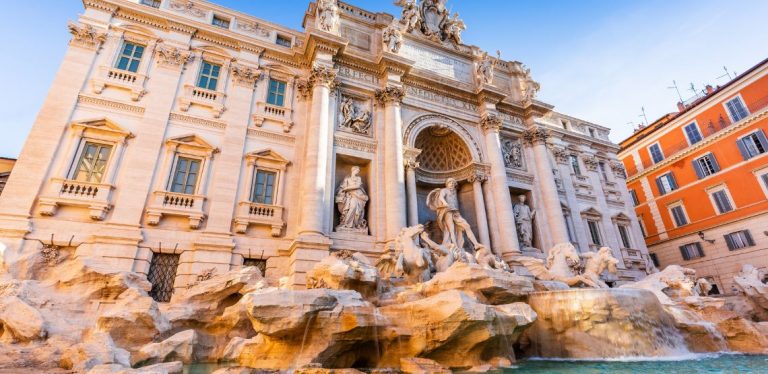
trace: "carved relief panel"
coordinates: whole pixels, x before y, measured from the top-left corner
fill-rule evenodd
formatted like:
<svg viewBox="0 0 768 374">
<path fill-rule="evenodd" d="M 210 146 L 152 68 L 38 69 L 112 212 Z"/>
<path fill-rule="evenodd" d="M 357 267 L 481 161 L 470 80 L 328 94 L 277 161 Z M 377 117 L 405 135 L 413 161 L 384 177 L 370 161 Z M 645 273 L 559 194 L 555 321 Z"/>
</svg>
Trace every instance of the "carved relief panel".
<svg viewBox="0 0 768 374">
<path fill-rule="evenodd" d="M 337 118 L 337 128 L 341 131 L 364 136 L 372 137 L 372 119 L 371 100 L 362 96 L 358 96 L 347 93 L 342 93 L 337 97 L 339 98 Z"/>
<path fill-rule="evenodd" d="M 524 160 L 522 144 L 520 140 L 516 138 L 510 138 L 502 137 L 501 142 L 502 153 L 504 161 L 505 167 L 515 169 L 525 170 L 526 169 Z"/>
</svg>

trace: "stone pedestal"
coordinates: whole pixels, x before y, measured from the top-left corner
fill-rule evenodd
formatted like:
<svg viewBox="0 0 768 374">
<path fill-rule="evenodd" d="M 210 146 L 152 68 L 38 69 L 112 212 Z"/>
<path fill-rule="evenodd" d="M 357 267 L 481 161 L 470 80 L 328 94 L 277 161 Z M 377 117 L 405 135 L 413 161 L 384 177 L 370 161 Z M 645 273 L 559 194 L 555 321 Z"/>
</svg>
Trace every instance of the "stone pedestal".
<svg viewBox="0 0 768 374">
<path fill-rule="evenodd" d="M 320 235 L 301 235 L 292 242 L 287 254 L 288 258 L 288 286 L 294 289 L 302 289 L 306 288 L 306 282 L 307 272 L 311 270 L 319 261 L 328 256 L 332 241 L 324 236 Z"/>
</svg>

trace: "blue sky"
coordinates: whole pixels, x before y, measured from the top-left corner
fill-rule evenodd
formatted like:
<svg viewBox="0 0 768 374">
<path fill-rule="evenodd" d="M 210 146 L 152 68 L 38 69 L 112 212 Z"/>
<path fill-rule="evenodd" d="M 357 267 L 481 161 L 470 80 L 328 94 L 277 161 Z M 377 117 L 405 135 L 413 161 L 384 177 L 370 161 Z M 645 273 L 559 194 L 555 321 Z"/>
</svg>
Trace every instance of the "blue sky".
<svg viewBox="0 0 768 374">
<path fill-rule="evenodd" d="M 556 110 L 612 128 L 612 140 L 619 141 L 631 134 L 633 125 L 641 121 L 641 107 L 645 107 L 649 121 L 676 109 L 677 93 L 667 88 L 676 80 L 685 99 L 693 95 L 688 89 L 691 82 L 700 90 L 706 83 L 725 84 L 723 65 L 739 74 L 768 56 L 768 30 L 764 19 L 768 11 L 768 0 L 752 0 L 448 0 L 448 6 L 461 14 L 469 29 L 464 33 L 464 41 L 490 51 L 501 50 L 503 59 L 522 61 L 531 67 L 533 76 L 543 85 L 539 99 L 555 105 Z M 82 3 L 77 0 L 10 1 L 5 5 L 6 17 L 0 25 L 5 58 L 0 59 L 0 78 L 7 89 L 0 91 L 0 123 L 4 132 L 0 142 L 0 156 L 16 158 L 47 93 L 69 40 L 66 24 L 68 20 L 75 20 L 82 11 Z M 217 0 L 219 4 L 298 29 L 309 0 Z M 400 14 L 390 0 L 348 0 L 353 4 L 369 10 Z"/>
</svg>

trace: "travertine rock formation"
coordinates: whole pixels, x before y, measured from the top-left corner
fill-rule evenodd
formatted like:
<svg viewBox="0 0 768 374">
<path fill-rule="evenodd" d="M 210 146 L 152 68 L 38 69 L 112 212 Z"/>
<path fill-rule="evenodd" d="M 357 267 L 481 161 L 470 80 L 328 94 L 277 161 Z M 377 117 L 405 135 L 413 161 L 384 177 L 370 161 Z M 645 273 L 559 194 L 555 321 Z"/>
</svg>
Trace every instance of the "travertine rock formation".
<svg viewBox="0 0 768 374">
<path fill-rule="evenodd" d="M 768 321 L 768 286 L 761 281 L 759 272 L 753 265 L 745 264 L 742 269 L 742 271 L 733 278 L 736 287 L 748 300 L 752 306 L 752 310 L 755 318 L 761 321 Z"/>
</svg>

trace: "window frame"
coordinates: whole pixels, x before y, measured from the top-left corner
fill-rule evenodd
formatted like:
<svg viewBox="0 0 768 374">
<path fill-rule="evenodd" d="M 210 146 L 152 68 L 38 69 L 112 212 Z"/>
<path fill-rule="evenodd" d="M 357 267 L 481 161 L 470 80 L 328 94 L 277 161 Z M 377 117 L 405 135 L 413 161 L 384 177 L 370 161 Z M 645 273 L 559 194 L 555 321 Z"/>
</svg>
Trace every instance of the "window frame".
<svg viewBox="0 0 768 374">
<path fill-rule="evenodd" d="M 204 158 L 192 156 L 184 154 L 175 154 L 174 160 L 168 182 L 167 191 L 172 193 L 190 195 L 197 195 L 200 187 L 200 180 L 202 172 L 204 169 L 204 164 L 205 160 Z M 189 166 L 187 169 L 183 186 L 184 187 L 183 191 L 173 191 L 178 172 L 179 165 L 182 160 L 186 160 L 190 161 L 190 167 L 193 162 L 197 162 L 197 168 L 194 183 L 192 187 L 193 191 L 191 193 L 185 192 L 189 186 Z"/>
<path fill-rule="evenodd" d="M 768 153 L 768 140 L 765 135 L 762 129 L 757 129 L 742 136 L 737 139 L 737 145 L 739 148 L 740 152 L 745 160 L 749 160 L 764 154 Z M 763 148 L 763 152 L 759 152 L 755 154 L 752 154 L 751 150 L 744 141 L 744 140 L 749 137 L 755 147 L 759 146 Z M 757 142 L 754 142 L 756 138 Z"/>
<path fill-rule="evenodd" d="M 682 201 L 676 201 L 678 202 L 671 203 L 667 205 L 668 212 L 674 227 L 677 228 L 683 227 L 691 224 L 690 218 L 688 215 L 684 205 Z M 682 217 L 685 219 L 685 223 L 679 224 L 673 211 L 676 208 L 680 208 L 682 213 Z"/>
<path fill-rule="evenodd" d="M 650 159 L 653 164 L 654 165 L 658 164 L 664 161 L 666 157 L 664 154 L 662 147 L 660 146 L 660 142 L 656 142 L 652 144 L 651 144 L 647 147 L 647 151 L 649 155 Z M 651 150 L 654 146 L 658 148 L 659 154 L 661 155 L 661 159 L 657 161 L 655 160 L 653 152 Z"/>
<path fill-rule="evenodd" d="M 154 8 L 159 9 L 161 5 L 162 1 L 163 0 L 140 0 L 139 4 L 149 6 Z"/>
<path fill-rule="evenodd" d="M 113 65 L 113 68 L 130 73 L 138 74 L 141 67 L 147 49 L 146 45 L 130 40 L 123 40 L 118 51 L 118 54 Z M 134 46 L 130 55 L 125 55 L 125 50 L 128 45 Z M 120 66 L 123 59 L 127 59 L 127 63 L 125 68 L 121 68 Z M 141 48 L 140 57 L 135 56 L 137 48 Z M 131 70 L 131 64 L 136 61 L 135 70 Z"/>
<path fill-rule="evenodd" d="M 756 246 L 756 242 L 748 229 L 746 229 L 728 233 L 723 235 L 727 247 L 729 251 L 735 251 L 751 247 Z M 741 246 L 737 246 L 733 239 L 734 235 L 738 236 L 741 243 L 746 245 Z"/>
<path fill-rule="evenodd" d="M 736 123 L 748 117 L 752 114 L 742 97 L 740 93 L 727 100 L 724 100 L 722 104 L 732 123 Z M 732 114 L 727 104 L 731 102 L 738 100 L 746 112 L 745 116 L 739 119 L 735 119 Z"/>
<path fill-rule="evenodd" d="M 689 124 L 682 127 L 682 130 L 686 139 L 688 142 L 689 146 L 691 146 L 700 142 L 704 140 L 704 138 L 703 133 L 702 133 L 697 121 L 695 120 L 690 123 Z M 687 129 L 691 127 L 693 127 L 696 131 L 697 134 L 699 138 L 696 142 L 693 142 L 691 138 Z"/>
<path fill-rule="evenodd" d="M 251 186 L 249 196 L 249 201 L 253 203 L 265 205 L 276 205 L 279 179 L 280 175 L 280 171 L 278 170 L 267 168 L 254 166 L 253 176 L 251 182 Z M 271 202 L 268 203 L 264 201 L 257 201 L 256 191 L 259 172 L 267 174 L 271 174 L 273 176 L 273 180 L 271 188 Z M 266 188 L 264 188 L 264 198 L 266 198 Z M 264 187 L 268 185 L 265 179 Z"/>
<path fill-rule="evenodd" d="M 77 153 L 67 174 L 67 179 L 69 180 L 86 183 L 102 184 L 105 183 L 104 179 L 107 175 L 109 170 L 111 160 L 116 148 L 116 144 L 83 137 L 78 147 Z M 101 148 L 109 147 L 108 155 L 104 161 L 103 171 L 98 181 L 86 180 L 81 180 L 77 179 L 78 172 L 84 159 L 86 150 L 89 144 L 98 146 L 97 150 Z M 91 175 L 94 172 L 90 172 Z"/>
<path fill-rule="evenodd" d="M 597 247 L 603 246 L 603 237 L 600 228 L 600 220 L 592 218 L 587 218 L 586 220 L 587 226 L 587 230 L 589 234 L 590 245 L 599 246 Z M 593 232 L 591 223 L 594 224 L 595 231 Z M 595 243 L 595 234 L 597 237 L 597 243 Z"/>
<path fill-rule="evenodd" d="M 693 159 L 693 167 L 696 174 L 699 180 L 704 179 L 717 173 L 721 171 L 721 168 L 713 152 L 708 152 Z M 707 159 L 707 164 L 702 164 L 702 160 Z"/>
<path fill-rule="evenodd" d="M 680 246 L 679 247 L 680 252 L 682 257 L 684 261 L 689 261 L 698 259 L 706 256 L 703 250 L 703 246 L 702 246 L 701 242 L 696 241 L 696 242 L 687 243 Z M 690 246 L 694 246 L 696 250 L 696 256 L 692 257 L 688 251 L 683 249 Z"/>
<path fill-rule="evenodd" d="M 656 177 L 657 184 L 657 188 L 661 196 L 666 195 L 680 188 L 678 184 L 677 185 L 676 179 L 672 171 L 669 171 Z M 662 178 L 665 178 L 669 186 L 669 189 L 661 182 Z"/>
<path fill-rule="evenodd" d="M 284 108 L 286 107 L 286 96 L 287 92 L 288 82 L 270 76 L 267 86 L 267 95 L 265 99 L 265 103 L 269 105 Z M 278 90 L 273 92 L 273 83 L 275 83 Z M 275 97 L 275 102 L 271 102 L 271 98 Z M 278 92 L 280 87 L 282 87 L 282 92 Z M 277 101 L 281 102 L 278 105 Z"/>
<path fill-rule="evenodd" d="M 628 223 L 621 222 L 617 224 L 617 231 L 619 235 L 620 243 L 624 249 L 633 249 L 633 242 L 632 237 L 630 231 L 630 227 Z"/>
<path fill-rule="evenodd" d="M 583 175 L 581 169 L 580 161 L 578 156 L 574 154 L 570 154 L 569 157 L 569 162 L 571 167 L 571 171 L 574 175 L 581 176 Z"/>
<path fill-rule="evenodd" d="M 768 167 L 764 167 L 759 169 L 753 170 L 753 175 L 757 178 L 757 182 L 760 186 L 766 197 L 768 200 Z"/>
<path fill-rule="evenodd" d="M 227 17 L 216 14 L 214 14 L 212 18 L 211 25 L 224 29 L 230 29 L 231 27 L 232 19 Z"/>
<path fill-rule="evenodd" d="M 633 203 L 633 206 L 636 207 L 641 204 L 640 203 L 639 198 L 635 189 L 628 189 L 628 193 Z"/>
<path fill-rule="evenodd" d="M 223 65 L 208 61 L 209 60 L 203 60 L 201 64 L 195 84 L 195 87 L 205 89 L 211 91 L 217 91 L 223 68 Z M 211 73 L 205 73 L 206 64 L 211 67 Z M 213 79 L 215 82 L 214 87 L 210 89 L 210 83 Z M 202 85 L 204 77 L 206 80 L 207 85 Z M 214 77 L 213 72 L 217 67 L 218 69 L 216 74 Z"/>
<path fill-rule="evenodd" d="M 276 45 L 288 48 L 292 48 L 293 44 L 293 37 L 288 37 L 282 34 L 278 33 L 276 33 L 275 42 Z M 286 42 L 285 44 L 281 43 L 280 40 L 282 40 Z"/>
<path fill-rule="evenodd" d="M 711 203 L 715 212 L 717 216 L 729 213 L 734 211 L 738 208 L 735 203 L 731 194 L 726 184 L 721 184 L 719 185 L 707 188 L 706 191 L 709 197 Z M 728 200 L 728 203 L 730 207 L 730 210 L 721 213 L 716 200 L 713 194 L 723 192 Z"/>
</svg>

